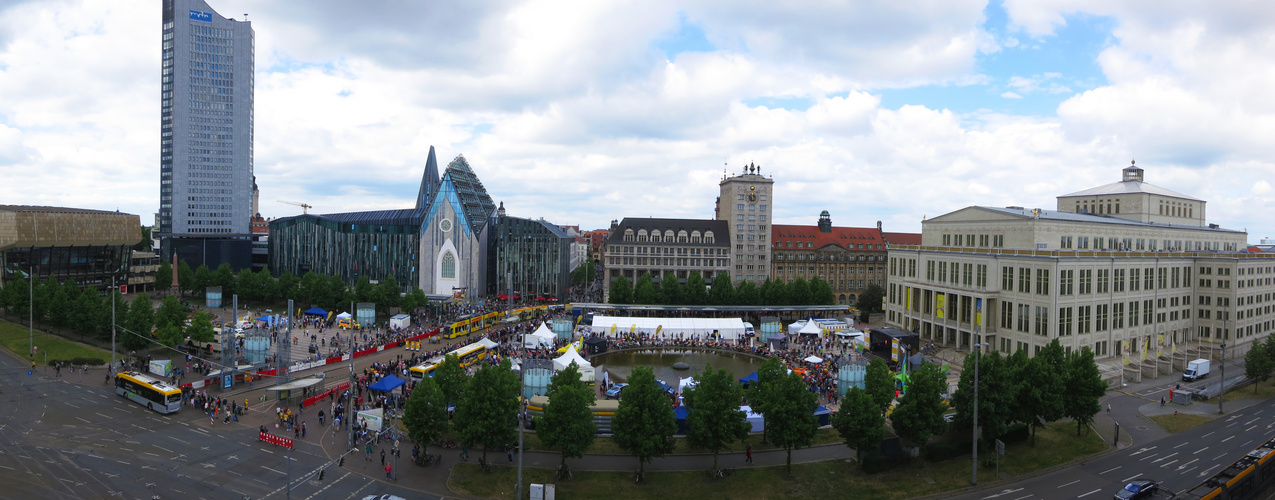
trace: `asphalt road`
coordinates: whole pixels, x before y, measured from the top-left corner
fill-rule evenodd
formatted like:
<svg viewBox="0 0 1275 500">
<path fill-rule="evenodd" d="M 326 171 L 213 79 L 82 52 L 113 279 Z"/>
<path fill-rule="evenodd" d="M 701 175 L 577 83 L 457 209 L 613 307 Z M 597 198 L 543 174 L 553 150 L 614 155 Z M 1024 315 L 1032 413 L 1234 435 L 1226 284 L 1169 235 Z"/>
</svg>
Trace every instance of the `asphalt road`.
<svg viewBox="0 0 1275 500">
<path fill-rule="evenodd" d="M 1129 481 L 1137 479 L 1153 479 L 1163 481 L 1163 490 L 1155 498 L 1171 498 L 1171 493 L 1186 490 L 1235 461 L 1275 435 L 1275 399 L 1268 399 L 1238 410 L 1184 432 L 1164 436 L 1152 441 L 1135 442 L 1133 446 L 1072 467 L 1010 484 L 968 493 L 954 498 L 1015 500 L 1036 499 L 1109 499 Z"/>
<path fill-rule="evenodd" d="M 6 354 L 0 354 L 0 497 L 8 499 L 67 499 L 114 498 L 137 499 L 235 499 L 284 498 L 290 486 L 292 498 L 353 498 L 390 493 L 407 498 L 430 498 L 419 493 L 339 468 L 329 468 L 323 482 L 301 477 L 329 461 L 317 444 L 302 442 L 292 452 L 258 443 L 255 432 L 240 425 L 212 425 L 204 414 L 187 409 L 173 415 L 160 415 L 115 395 L 113 386 L 101 386 L 101 371 L 91 372 L 92 382 L 64 370 L 60 379 L 49 370 L 28 375 L 29 365 Z"/>
</svg>

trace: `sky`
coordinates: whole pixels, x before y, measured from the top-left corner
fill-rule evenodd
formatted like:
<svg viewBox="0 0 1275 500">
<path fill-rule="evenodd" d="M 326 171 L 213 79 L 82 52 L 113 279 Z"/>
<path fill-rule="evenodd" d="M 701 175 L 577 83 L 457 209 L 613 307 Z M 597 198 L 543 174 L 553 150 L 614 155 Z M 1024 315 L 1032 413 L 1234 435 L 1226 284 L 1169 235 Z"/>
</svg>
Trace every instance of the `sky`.
<svg viewBox="0 0 1275 500">
<path fill-rule="evenodd" d="M 973 205 L 1055 209 L 1057 196 L 1120 180 L 1120 170 L 1135 160 L 1150 183 L 1207 201 L 1208 222 L 1248 232 L 1250 244 L 1275 234 L 1275 11 L 1262 2 L 1110 0 L 720 1 L 489 1 L 483 2 L 210 0 L 221 16 L 250 19 L 256 34 L 255 172 L 261 191 L 260 213 L 269 218 L 296 215 L 301 209 L 275 200 L 303 201 L 320 213 L 413 207 L 429 146 L 435 146 L 441 168 L 463 154 L 495 202 L 503 202 L 509 214 L 595 230 L 623 217 L 711 218 L 723 173 L 738 174 L 750 163 L 775 180 L 775 223 L 814 225 L 824 209 L 837 226 L 870 227 L 881 221 L 886 231 L 920 232 L 922 220 Z M 125 211 L 152 222 L 159 196 L 160 1 L 0 0 L 0 204 L 48 205 Z"/>
</svg>

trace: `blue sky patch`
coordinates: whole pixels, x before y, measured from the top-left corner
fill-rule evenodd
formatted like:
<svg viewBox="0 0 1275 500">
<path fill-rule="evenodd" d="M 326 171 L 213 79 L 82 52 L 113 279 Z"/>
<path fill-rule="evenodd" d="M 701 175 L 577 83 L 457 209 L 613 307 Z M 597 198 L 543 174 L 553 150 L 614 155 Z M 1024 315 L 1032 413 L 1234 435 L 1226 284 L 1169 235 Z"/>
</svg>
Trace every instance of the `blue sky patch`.
<svg viewBox="0 0 1275 500">
<path fill-rule="evenodd" d="M 679 13 L 678 30 L 666 37 L 655 41 L 653 45 L 664 53 L 668 61 L 673 61 L 678 54 L 689 52 L 711 52 L 717 49 L 706 37 L 702 28 L 687 21 L 685 14 Z"/>
</svg>

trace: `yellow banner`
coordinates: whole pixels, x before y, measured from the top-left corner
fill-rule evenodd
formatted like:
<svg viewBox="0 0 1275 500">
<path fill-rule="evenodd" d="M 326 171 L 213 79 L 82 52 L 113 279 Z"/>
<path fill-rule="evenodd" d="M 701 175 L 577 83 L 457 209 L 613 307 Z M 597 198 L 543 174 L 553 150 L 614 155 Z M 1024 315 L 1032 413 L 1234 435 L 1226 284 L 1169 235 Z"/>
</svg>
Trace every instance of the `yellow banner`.
<svg viewBox="0 0 1275 500">
<path fill-rule="evenodd" d="M 613 324 L 610 330 L 610 334 L 615 334 L 618 324 Z"/>
<path fill-rule="evenodd" d="M 945 319 L 945 295 L 942 293 L 936 293 L 936 317 L 940 319 Z"/>
<path fill-rule="evenodd" d="M 655 332 L 656 336 L 657 334 L 658 336 L 662 329 L 662 325 L 657 325 L 657 328 Z"/>
<path fill-rule="evenodd" d="M 899 344 L 897 339 L 891 339 L 891 347 L 892 361 L 899 362 Z"/>
<path fill-rule="evenodd" d="M 905 305 L 904 303 L 905 309 L 909 310 L 913 309 L 912 294 L 912 287 L 905 287 Z"/>
<path fill-rule="evenodd" d="M 975 301 L 975 326 L 982 326 L 982 307 L 983 299 L 977 298 Z"/>
</svg>

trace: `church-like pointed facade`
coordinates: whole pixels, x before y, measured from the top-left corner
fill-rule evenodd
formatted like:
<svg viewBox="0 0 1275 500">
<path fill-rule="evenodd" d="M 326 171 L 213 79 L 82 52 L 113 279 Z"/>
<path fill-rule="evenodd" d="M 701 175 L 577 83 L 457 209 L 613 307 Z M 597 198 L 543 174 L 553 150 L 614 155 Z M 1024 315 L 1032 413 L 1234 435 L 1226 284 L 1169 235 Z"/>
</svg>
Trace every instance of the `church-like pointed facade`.
<svg viewBox="0 0 1275 500">
<path fill-rule="evenodd" d="M 448 165 L 420 226 L 421 239 L 420 258 L 421 277 L 420 288 L 430 295 L 481 295 L 484 288 L 484 245 L 482 239 L 483 228 L 496 207 L 489 195 L 463 156 L 459 156 Z"/>
</svg>

